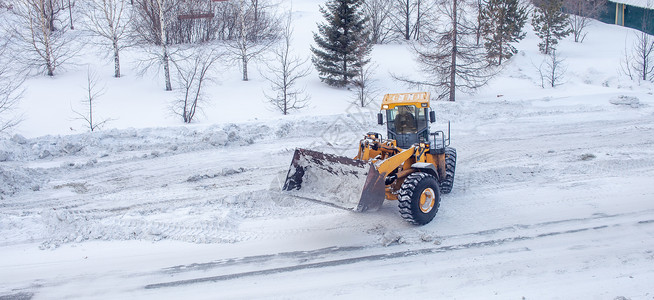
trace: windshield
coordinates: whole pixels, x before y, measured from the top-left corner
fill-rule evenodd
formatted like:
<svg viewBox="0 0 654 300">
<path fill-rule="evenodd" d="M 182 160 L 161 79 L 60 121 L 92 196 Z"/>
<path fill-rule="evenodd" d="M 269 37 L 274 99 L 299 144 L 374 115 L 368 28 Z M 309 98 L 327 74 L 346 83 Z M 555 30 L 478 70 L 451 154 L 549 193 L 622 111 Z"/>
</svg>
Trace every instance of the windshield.
<svg viewBox="0 0 654 300">
<path fill-rule="evenodd" d="M 420 108 L 410 105 L 412 106 L 396 106 L 395 108 L 387 110 L 387 117 L 389 130 L 393 131 L 398 134 L 416 133 L 420 130 L 427 126 L 426 112 L 426 108 Z"/>
</svg>

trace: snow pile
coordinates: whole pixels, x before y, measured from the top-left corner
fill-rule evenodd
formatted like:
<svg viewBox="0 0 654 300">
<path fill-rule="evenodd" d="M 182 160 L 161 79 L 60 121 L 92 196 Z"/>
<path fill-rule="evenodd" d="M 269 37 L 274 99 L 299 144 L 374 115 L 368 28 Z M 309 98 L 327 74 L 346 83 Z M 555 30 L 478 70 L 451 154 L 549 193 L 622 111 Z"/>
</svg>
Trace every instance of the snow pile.
<svg viewBox="0 0 654 300">
<path fill-rule="evenodd" d="M 642 106 L 638 97 L 624 96 L 626 95 L 620 95 L 609 100 L 610 103 L 614 105 L 623 106 L 628 106 L 632 108 L 638 108 Z"/>
<path fill-rule="evenodd" d="M 18 192 L 30 189 L 37 192 L 40 188 L 40 182 L 36 179 L 38 175 L 36 171 L 20 168 L 11 168 L 0 166 L 0 200 L 4 199 L 7 196 L 11 196 Z"/>
</svg>

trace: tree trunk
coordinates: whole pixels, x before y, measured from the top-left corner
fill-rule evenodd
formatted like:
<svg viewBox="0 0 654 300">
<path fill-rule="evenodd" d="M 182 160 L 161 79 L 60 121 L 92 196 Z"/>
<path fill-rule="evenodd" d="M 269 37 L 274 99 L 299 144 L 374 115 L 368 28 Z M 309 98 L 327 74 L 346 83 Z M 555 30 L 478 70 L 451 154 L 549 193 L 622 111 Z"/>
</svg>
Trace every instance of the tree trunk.
<svg viewBox="0 0 654 300">
<path fill-rule="evenodd" d="M 243 67 L 242 74 L 242 81 L 248 81 L 248 72 L 247 67 L 248 69 L 247 44 L 247 38 L 245 28 L 245 14 L 244 9 L 245 3 L 244 5 L 244 0 L 241 0 L 240 5 L 239 11 L 240 25 L 240 37 L 239 35 L 241 51 L 242 69 Z"/>
<path fill-rule="evenodd" d="M 163 58 L 165 82 L 165 90 L 168 91 L 172 91 L 171 79 L 170 78 L 169 58 L 166 45 L 164 43 L 163 48 Z"/>
<path fill-rule="evenodd" d="M 481 26 L 482 14 L 482 10 L 483 6 L 482 5 L 481 0 L 478 0 L 477 3 L 478 12 L 477 21 L 478 22 L 476 28 L 476 45 L 478 45 L 480 44 L 481 36 Z"/>
<path fill-rule="evenodd" d="M 243 74 L 242 79 L 243 81 L 247 81 L 249 80 L 248 75 L 248 62 L 247 57 L 248 56 L 244 55 L 242 57 L 242 72 Z"/>
<path fill-rule="evenodd" d="M 410 1 L 408 0 L 406 0 L 406 4 L 405 26 L 405 34 L 404 32 L 405 38 L 406 40 L 410 40 Z"/>
<path fill-rule="evenodd" d="M 420 11 L 421 7 L 421 0 L 418 0 L 417 3 L 417 15 L 415 28 L 414 37 L 415 40 L 419 40 L 420 36 L 419 37 L 420 32 L 421 20 L 421 15 Z"/>
<path fill-rule="evenodd" d="M 503 54 L 503 43 L 504 39 L 502 35 L 501 36 L 500 34 L 498 44 L 499 42 L 499 49 L 498 47 L 499 53 L 499 59 L 498 66 L 502 64 Z M 500 27 L 502 32 L 504 29 L 504 20 L 503 15 L 501 19 L 500 18 L 500 22 L 499 29 Z"/>
<path fill-rule="evenodd" d="M 91 132 L 93 132 L 95 128 L 94 129 L 93 120 L 93 106 L 92 101 L 93 103 L 93 98 L 91 88 L 92 86 L 91 77 L 89 77 L 89 81 L 88 83 L 89 87 L 88 91 L 89 103 L 89 123 Z"/>
<path fill-rule="evenodd" d="M 120 66 L 119 51 L 118 42 L 116 37 L 114 37 L 113 46 L 114 52 L 114 56 L 115 72 L 114 77 L 118 78 L 121 77 L 120 70 Z"/>
<path fill-rule="evenodd" d="M 73 18 L 72 11 L 72 6 L 70 0 L 68 0 L 68 4 L 70 20 L 70 26 L 71 30 L 74 30 Z"/>
<path fill-rule="evenodd" d="M 347 55 L 344 55 L 343 58 L 343 73 L 342 86 L 348 85 L 346 84 L 348 83 L 347 76 Z"/>
<path fill-rule="evenodd" d="M 452 19 L 453 17 L 452 24 L 453 28 L 452 29 L 452 50 L 451 65 L 450 76 L 449 97 L 449 101 L 455 102 L 456 86 L 456 79 L 457 59 L 458 49 L 457 44 L 458 32 L 457 28 L 458 24 L 457 15 L 457 0 L 453 0 L 453 10 Z"/>
<path fill-rule="evenodd" d="M 164 9 L 163 2 L 166 0 L 157 0 L 159 5 L 160 35 L 160 42 L 161 40 L 163 58 L 165 82 L 165 91 L 172 91 L 171 79 L 170 78 L 169 57 L 167 49 L 165 34 L 165 28 Z"/>
<path fill-rule="evenodd" d="M 52 46 L 50 42 L 50 36 L 47 28 L 43 28 L 42 30 L 43 35 L 44 47 L 45 47 L 44 51 L 47 74 L 49 76 L 54 76 L 55 65 L 53 61 L 52 52 Z"/>
<path fill-rule="evenodd" d="M 49 0 L 49 14 L 48 18 L 50 31 L 53 32 L 55 31 L 54 20 L 55 19 L 54 12 L 54 8 L 55 8 L 53 3 L 52 1 L 54 0 Z"/>
</svg>

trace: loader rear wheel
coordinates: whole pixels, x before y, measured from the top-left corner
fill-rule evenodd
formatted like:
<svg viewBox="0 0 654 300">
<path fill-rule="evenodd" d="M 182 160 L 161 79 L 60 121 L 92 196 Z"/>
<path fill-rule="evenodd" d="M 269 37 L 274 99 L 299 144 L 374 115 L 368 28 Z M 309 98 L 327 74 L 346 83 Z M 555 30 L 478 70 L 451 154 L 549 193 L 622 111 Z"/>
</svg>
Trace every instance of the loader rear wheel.
<svg viewBox="0 0 654 300">
<path fill-rule="evenodd" d="M 423 225 L 429 223 L 435 216 L 439 208 L 440 202 L 440 195 L 438 182 L 434 176 L 423 172 L 416 172 L 407 177 L 401 187 L 399 193 L 399 203 L 400 213 L 402 217 L 411 223 L 418 225 Z"/>
<path fill-rule="evenodd" d="M 454 180 L 456 164 L 456 156 L 457 156 L 455 148 L 447 147 L 445 150 L 445 154 L 446 176 L 439 182 L 440 188 L 441 193 L 446 194 L 450 193 L 452 189 Z"/>
</svg>

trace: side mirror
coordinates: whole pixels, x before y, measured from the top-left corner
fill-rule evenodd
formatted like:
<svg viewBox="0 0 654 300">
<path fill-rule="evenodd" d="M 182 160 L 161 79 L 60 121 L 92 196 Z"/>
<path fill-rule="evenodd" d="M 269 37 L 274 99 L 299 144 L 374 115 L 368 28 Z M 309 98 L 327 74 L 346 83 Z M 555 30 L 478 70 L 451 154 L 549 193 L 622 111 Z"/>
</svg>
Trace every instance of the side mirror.
<svg viewBox="0 0 654 300">
<path fill-rule="evenodd" d="M 437 120 L 436 119 L 435 111 L 431 110 L 430 111 L 429 115 L 430 119 L 430 122 L 433 123 Z"/>
<path fill-rule="evenodd" d="M 383 125 L 384 124 L 383 115 L 382 113 L 378 113 L 377 117 L 378 119 L 378 123 L 379 125 Z"/>
</svg>

